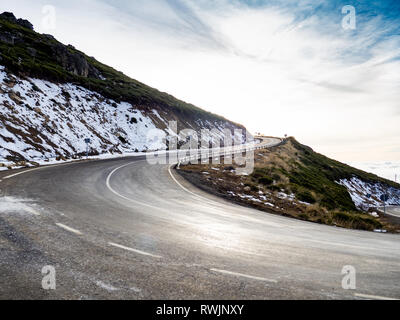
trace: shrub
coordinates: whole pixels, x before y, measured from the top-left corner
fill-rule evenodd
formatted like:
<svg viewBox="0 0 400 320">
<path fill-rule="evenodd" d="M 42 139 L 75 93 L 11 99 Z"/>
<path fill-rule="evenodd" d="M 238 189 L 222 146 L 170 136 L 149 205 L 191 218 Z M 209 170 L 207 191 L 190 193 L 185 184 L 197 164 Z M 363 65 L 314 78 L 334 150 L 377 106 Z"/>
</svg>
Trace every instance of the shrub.
<svg viewBox="0 0 400 320">
<path fill-rule="evenodd" d="M 250 188 L 250 190 L 255 192 L 259 190 L 257 186 L 251 183 L 245 183 L 244 185 L 249 188 Z"/>
<path fill-rule="evenodd" d="M 364 214 L 347 212 L 334 212 L 333 219 L 337 224 L 345 227 L 349 227 L 357 229 L 366 230 L 372 230 L 378 228 L 382 228 L 382 224 L 375 218 Z"/>
<path fill-rule="evenodd" d="M 260 178 L 258 179 L 258 183 L 265 185 L 271 185 L 273 183 L 273 179 L 272 179 L 269 177 L 265 177 L 267 176 Z"/>
<path fill-rule="evenodd" d="M 307 190 L 300 192 L 297 195 L 298 200 L 312 204 L 316 203 L 316 200 L 312 194 Z"/>
<path fill-rule="evenodd" d="M 305 213 L 301 213 L 297 216 L 301 219 L 304 220 L 309 220 L 309 216 Z"/>
<path fill-rule="evenodd" d="M 281 191 L 281 190 L 280 186 L 274 185 L 270 185 L 269 188 L 271 191 Z"/>
<path fill-rule="evenodd" d="M 347 213 L 343 212 L 336 212 L 333 214 L 333 218 L 338 221 L 347 222 L 352 220 L 353 219 L 351 215 Z"/>
<path fill-rule="evenodd" d="M 280 175 L 275 173 L 275 174 L 272 175 L 272 179 L 275 181 L 277 181 L 277 182 L 281 180 L 281 179 Z"/>
</svg>

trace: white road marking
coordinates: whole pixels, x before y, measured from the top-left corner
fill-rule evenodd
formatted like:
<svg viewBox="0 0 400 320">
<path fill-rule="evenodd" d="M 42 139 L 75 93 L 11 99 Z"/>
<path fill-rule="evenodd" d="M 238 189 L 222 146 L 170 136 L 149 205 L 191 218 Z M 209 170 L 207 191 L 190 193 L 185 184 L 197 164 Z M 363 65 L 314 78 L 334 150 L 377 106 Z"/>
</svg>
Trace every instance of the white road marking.
<svg viewBox="0 0 400 320">
<path fill-rule="evenodd" d="M 113 174 L 120 169 L 121 169 L 134 163 L 137 163 L 141 161 L 147 161 L 145 160 L 139 160 L 122 165 L 116 168 L 110 172 L 106 179 L 106 187 L 113 193 L 119 197 L 128 201 L 144 206 L 148 207 L 154 210 L 160 211 L 168 214 L 171 212 L 167 209 L 163 209 L 165 208 L 158 207 L 127 197 L 119 193 L 111 187 L 110 181 Z M 221 203 L 207 199 L 208 198 L 203 198 L 201 196 L 197 195 L 186 189 L 188 192 L 196 196 L 197 197 L 202 198 L 203 204 L 206 203 L 214 206 L 215 209 L 215 205 L 221 205 Z M 250 221 L 250 220 L 255 221 L 260 221 L 249 217 L 241 215 L 238 215 L 238 217 L 245 218 Z M 225 214 L 216 213 L 212 213 L 221 216 L 225 216 Z M 178 181 L 178 185 L 180 185 Z"/>
<path fill-rule="evenodd" d="M 142 290 L 136 287 L 131 287 L 130 290 L 136 293 L 140 293 Z"/>
<path fill-rule="evenodd" d="M 66 163 L 55 164 L 45 165 L 41 165 L 41 166 L 20 172 L 1 178 L 4 179 L 9 179 L 26 173 L 34 171 L 45 168 L 51 168 L 61 166 L 70 163 L 74 163 L 72 162 L 64 162 Z M 0 181 L 1 183 L 1 179 Z"/>
<path fill-rule="evenodd" d="M 113 188 L 112 187 L 110 183 L 111 178 L 117 171 L 134 163 L 141 162 L 139 161 L 136 161 L 125 164 L 116 168 L 110 172 L 106 179 L 106 185 L 109 190 L 116 195 L 126 200 L 138 203 L 139 204 L 155 209 L 160 209 L 149 204 L 143 203 L 133 199 L 127 197 L 119 193 Z M 180 184 L 175 178 L 172 174 L 172 173 L 169 166 L 169 168 L 169 173 L 173 179 L 181 188 L 195 196 L 203 199 L 209 201 L 209 200 L 198 195 L 190 191 Z M 141 161 L 145 161 L 147 160 L 143 160 Z"/>
<path fill-rule="evenodd" d="M 96 281 L 96 285 L 97 285 L 102 288 L 108 291 L 116 291 L 120 290 L 120 289 L 113 286 L 105 283 L 101 281 Z"/>
<path fill-rule="evenodd" d="M 29 213 L 30 213 L 36 216 L 40 216 L 40 213 L 39 213 L 35 210 L 31 208 L 28 207 L 23 210 L 25 210 Z"/>
<path fill-rule="evenodd" d="M 66 230 L 70 232 L 78 235 L 82 235 L 82 233 L 78 230 L 72 228 L 60 223 L 56 223 L 57 226 Z"/>
<path fill-rule="evenodd" d="M 56 164 L 42 164 L 38 167 L 10 175 L 3 178 L 3 179 L 7 179 L 23 174 L 36 170 L 37 170 L 50 167 L 56 167 L 71 164 L 78 163 L 83 160 L 81 159 L 77 159 L 79 160 L 68 160 L 62 163 Z M 118 159 L 128 157 L 137 157 L 144 156 L 141 154 L 137 154 L 139 155 L 133 154 L 124 154 L 124 155 L 108 158 L 111 159 Z M 88 158 L 92 161 L 98 161 L 107 160 L 107 158 L 103 158 L 99 157 L 101 158 Z M 153 154 L 154 152 L 150 153 L 148 154 Z M 16 170 L 17 169 L 13 169 L 12 171 Z M 0 182 L 2 181 L 0 178 Z"/>
<path fill-rule="evenodd" d="M 138 204 L 144 206 L 157 210 L 169 213 L 169 211 L 162 208 L 158 207 L 127 197 L 119 193 L 111 186 L 110 181 L 112 176 L 119 170 L 134 163 L 137 163 L 141 161 L 145 161 L 147 160 L 140 160 L 140 161 L 136 161 L 120 166 L 116 168 L 107 176 L 106 183 L 107 188 L 113 193 L 119 197 L 123 198 L 124 199 Z M 176 183 L 182 188 L 186 191 L 199 198 L 206 201 L 210 204 L 219 204 L 218 202 L 214 202 L 211 200 L 200 196 L 190 191 L 181 185 L 175 178 L 169 168 L 169 173 Z"/>
<path fill-rule="evenodd" d="M 37 170 L 42 168 L 43 167 L 38 167 L 36 168 L 27 170 L 17 173 L 4 177 L 2 178 L 5 179 L 9 179 L 16 176 L 26 173 Z"/>
<path fill-rule="evenodd" d="M 189 190 L 180 183 L 174 176 L 171 171 L 172 166 L 176 165 L 174 164 L 168 168 L 168 171 L 170 175 L 175 182 L 179 186 L 185 191 L 204 201 L 208 202 L 210 204 L 221 204 L 218 202 L 216 202 L 212 200 L 199 195 Z M 271 147 L 271 143 L 267 144 L 269 145 L 265 144 L 264 143 L 263 148 Z M 279 143 L 272 143 L 272 147 L 273 146 Z M 201 154 L 196 157 L 196 158 L 196 159 L 201 156 Z M 235 152 L 235 150 L 233 150 L 232 153 L 233 155 Z M 240 150 L 240 152 L 243 152 L 244 148 L 243 150 Z M 213 149 L 208 149 L 208 151 L 211 150 Z M 281 142 L 280 140 L 279 144 Z M 185 159 L 180 159 L 183 160 Z"/>
<path fill-rule="evenodd" d="M 399 299 L 387 297 L 373 295 L 369 295 L 365 294 L 355 293 L 354 295 L 357 297 L 369 299 L 376 300 L 399 300 Z"/>
<path fill-rule="evenodd" d="M 142 202 L 129 198 L 119 193 L 111 187 L 110 181 L 113 174 L 117 171 L 121 169 L 134 163 L 137 163 L 143 161 L 147 161 L 145 160 L 139 160 L 141 161 L 136 161 L 120 166 L 116 168 L 107 176 L 106 183 L 107 188 L 113 193 L 119 197 L 129 201 L 134 202 L 140 205 L 149 207 L 150 208 L 157 210 L 163 210 L 158 207 Z"/>
<path fill-rule="evenodd" d="M 136 162 L 129 162 L 129 163 L 118 167 L 111 171 L 111 173 L 107 176 L 106 183 L 107 188 L 115 194 L 122 198 L 126 199 L 127 200 L 133 200 L 131 199 L 126 197 L 120 194 L 111 187 L 110 182 L 112 176 L 116 171 L 134 163 Z"/>
<path fill-rule="evenodd" d="M 224 274 L 229 275 L 240 277 L 248 278 L 250 279 L 262 281 L 266 282 L 277 283 L 278 281 L 273 279 L 269 279 L 261 277 L 254 276 L 245 274 L 238 273 L 230 271 L 218 269 L 211 268 L 213 269 L 209 269 L 212 271 Z"/>
<path fill-rule="evenodd" d="M 156 258 L 162 258 L 162 256 L 156 255 L 150 253 L 135 249 L 121 245 L 115 243 L 109 242 L 108 244 L 115 247 L 129 251 L 143 255 L 150 256 Z"/>
<path fill-rule="evenodd" d="M 168 171 L 170 175 L 177 185 L 183 189 L 185 191 L 195 196 L 196 197 L 201 199 L 209 203 L 215 204 L 217 202 L 215 202 L 210 199 L 208 199 L 199 195 L 198 195 L 193 192 L 189 190 L 180 183 L 174 176 L 171 171 L 171 167 L 175 165 L 171 165 L 168 169 Z"/>
<path fill-rule="evenodd" d="M 381 208 L 383 207 L 378 207 L 377 210 L 384 214 L 394 217 L 398 218 L 400 217 L 400 213 L 399 209 L 400 207 L 396 206 L 387 206 L 386 209 L 386 213 L 383 211 L 385 210 Z M 391 209 L 395 211 L 397 213 L 390 212 Z"/>
</svg>

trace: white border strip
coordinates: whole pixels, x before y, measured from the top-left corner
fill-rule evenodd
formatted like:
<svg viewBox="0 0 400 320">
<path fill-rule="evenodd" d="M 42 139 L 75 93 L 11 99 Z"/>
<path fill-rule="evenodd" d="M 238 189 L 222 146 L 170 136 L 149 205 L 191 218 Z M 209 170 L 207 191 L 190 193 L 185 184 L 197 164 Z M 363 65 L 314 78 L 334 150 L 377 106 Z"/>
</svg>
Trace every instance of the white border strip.
<svg viewBox="0 0 400 320">
<path fill-rule="evenodd" d="M 57 226 L 66 230 L 70 232 L 78 235 L 82 235 L 82 233 L 78 230 L 72 228 L 60 223 L 56 223 Z"/>
<path fill-rule="evenodd" d="M 266 278 L 249 275 L 243 274 L 225 270 L 217 269 L 211 268 L 213 269 L 209 269 L 212 271 L 224 274 L 234 276 L 247 278 L 266 282 L 276 283 L 279 281 L 272 279 L 268 279 Z"/>
<path fill-rule="evenodd" d="M 150 253 L 135 249 L 121 245 L 112 242 L 108 242 L 109 245 L 122 249 L 136 253 L 147 256 L 150 256 L 156 258 L 162 258 L 162 256 L 156 255 Z"/>
<path fill-rule="evenodd" d="M 369 295 L 365 294 L 356 293 L 353 295 L 357 297 L 364 298 L 374 300 L 399 300 L 399 299 L 387 297 L 373 295 Z"/>
<path fill-rule="evenodd" d="M 171 170 L 171 168 L 175 165 L 172 165 L 168 167 L 168 171 L 170 175 L 176 184 L 185 191 L 200 199 L 205 201 L 211 204 L 215 204 L 215 203 L 219 204 L 219 203 L 212 200 L 199 195 L 189 190 L 185 187 L 176 179 Z"/>
<path fill-rule="evenodd" d="M 10 175 L 2 178 L 3 179 L 9 179 L 22 174 L 37 170 L 43 168 L 41 167 L 36 167 L 38 168 L 28 169 L 30 170 L 25 170 L 21 172 Z"/>
</svg>

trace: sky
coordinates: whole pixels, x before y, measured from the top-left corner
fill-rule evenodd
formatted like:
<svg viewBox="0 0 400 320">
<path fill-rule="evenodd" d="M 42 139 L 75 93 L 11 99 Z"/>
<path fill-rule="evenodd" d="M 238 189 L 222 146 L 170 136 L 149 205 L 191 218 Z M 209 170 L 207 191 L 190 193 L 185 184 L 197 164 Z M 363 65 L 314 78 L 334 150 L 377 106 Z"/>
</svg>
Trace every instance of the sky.
<svg viewBox="0 0 400 320">
<path fill-rule="evenodd" d="M 12 11 L 17 17 L 31 20 L 37 32 L 53 34 L 60 42 L 68 44 L 144 83 L 246 126 L 251 131 L 277 136 L 290 135 L 321 153 L 347 163 L 400 163 L 400 1 L 273 0 L 269 1 L 255 0 L 135 0 L 131 1 L 113 0 L 85 0 L 55 1 L 1 0 L 0 11 Z M 345 5 L 354 7 L 354 14 L 346 10 Z"/>
</svg>

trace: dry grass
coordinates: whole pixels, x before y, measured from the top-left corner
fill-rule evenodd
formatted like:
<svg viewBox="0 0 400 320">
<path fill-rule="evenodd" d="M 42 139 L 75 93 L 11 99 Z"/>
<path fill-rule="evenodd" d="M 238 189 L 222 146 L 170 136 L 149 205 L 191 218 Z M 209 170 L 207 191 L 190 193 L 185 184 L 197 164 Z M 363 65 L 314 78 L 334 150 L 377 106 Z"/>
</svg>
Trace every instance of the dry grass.
<svg viewBox="0 0 400 320">
<path fill-rule="evenodd" d="M 370 230 L 385 228 L 391 231 L 400 230 L 399 226 L 391 224 L 384 220 L 373 217 L 356 209 L 346 189 L 325 177 L 322 170 L 316 168 L 315 163 L 308 165 L 308 158 L 304 156 L 314 157 L 313 151 L 299 149 L 293 141 L 289 139 L 285 144 L 265 150 L 255 151 L 255 166 L 253 174 L 246 176 L 239 176 L 234 173 L 235 165 L 225 165 L 223 157 L 219 160 L 221 164 L 201 164 L 181 166 L 180 174 L 200 188 L 240 204 L 259 209 L 271 213 L 278 214 L 312 222 L 355 229 Z M 298 174 L 303 180 L 293 182 L 292 176 Z M 330 198 L 323 192 L 324 190 L 337 201 L 329 202 Z M 320 183 L 318 187 L 313 188 L 311 183 Z M 321 166 L 329 166 L 327 164 L 322 159 Z M 321 192 L 321 184 L 325 184 Z M 310 180 L 308 177 L 305 173 L 310 174 Z M 316 157 L 317 164 L 320 158 Z M 307 187 L 308 182 L 311 186 Z"/>
</svg>

